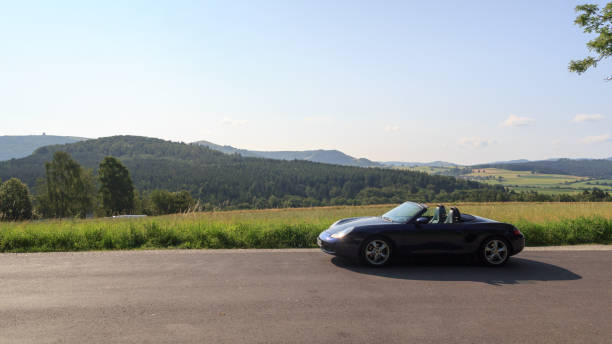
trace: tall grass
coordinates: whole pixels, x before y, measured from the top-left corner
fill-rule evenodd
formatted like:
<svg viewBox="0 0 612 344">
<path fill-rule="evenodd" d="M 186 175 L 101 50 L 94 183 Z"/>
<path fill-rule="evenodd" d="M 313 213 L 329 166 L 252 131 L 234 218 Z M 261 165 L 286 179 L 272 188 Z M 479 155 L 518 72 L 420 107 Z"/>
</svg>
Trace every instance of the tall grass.
<svg viewBox="0 0 612 344">
<path fill-rule="evenodd" d="M 612 244 L 612 219 L 607 219 L 603 217 L 596 216 L 591 218 L 583 217 L 572 219 L 566 219 L 555 222 L 549 222 L 541 224 L 530 222 L 524 220 L 518 221 L 515 225 L 525 234 L 527 246 L 564 245 L 587 244 L 591 243 Z"/>
<path fill-rule="evenodd" d="M 355 207 L 334 207 L 212 212 L 131 219 L 49 220 L 44 221 L 0 223 L 0 252 L 76 251 L 85 250 L 138 249 L 155 248 L 296 248 L 315 247 L 316 236 L 336 220 L 343 217 L 378 215 L 389 209 L 389 205 Z M 462 211 L 514 224 L 525 233 L 528 245 L 550 245 L 592 243 L 612 244 L 612 203 L 466 203 L 458 205 Z"/>
</svg>

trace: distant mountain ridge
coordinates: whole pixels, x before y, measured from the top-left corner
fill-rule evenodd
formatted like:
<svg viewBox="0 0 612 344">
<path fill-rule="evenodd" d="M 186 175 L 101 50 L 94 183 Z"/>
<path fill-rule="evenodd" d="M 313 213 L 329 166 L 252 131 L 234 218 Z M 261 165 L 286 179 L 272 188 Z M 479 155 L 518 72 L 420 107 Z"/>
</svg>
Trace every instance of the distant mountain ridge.
<svg viewBox="0 0 612 344">
<path fill-rule="evenodd" d="M 192 143 L 228 154 L 238 154 L 245 157 L 253 157 L 283 160 L 302 160 L 330 164 L 361 167 L 418 167 L 422 166 L 431 167 L 456 168 L 483 167 L 496 167 L 514 170 L 526 170 L 544 173 L 565 174 L 593 177 L 612 177 L 612 170 L 608 169 L 606 162 L 612 161 L 612 157 L 605 159 L 578 158 L 574 159 L 553 158 L 545 160 L 535 160 L 519 159 L 503 161 L 497 161 L 483 164 L 471 165 L 464 165 L 443 161 L 421 162 L 389 161 L 379 162 L 361 158 L 355 158 L 337 150 L 278 151 L 255 151 L 236 148 L 228 145 L 222 146 L 203 140 Z M 572 168 L 568 168 L 568 163 L 557 163 L 560 161 L 571 161 Z"/>
<path fill-rule="evenodd" d="M 386 162 L 382 162 L 383 165 L 387 166 L 391 166 L 414 167 L 423 166 L 432 167 L 458 167 L 462 165 L 444 161 L 423 162 L 410 162 L 392 161 L 388 161 Z"/>
<path fill-rule="evenodd" d="M 302 160 L 323 163 L 347 166 L 366 167 L 386 167 L 399 166 L 414 167 L 418 166 L 441 167 L 453 167 L 462 165 L 444 161 L 422 162 L 410 162 L 394 161 L 380 162 L 374 161 L 364 158 L 356 158 L 337 150 L 324 150 L 286 151 L 256 151 L 236 148 L 228 145 L 220 145 L 204 140 L 191 143 L 194 144 L 204 146 L 214 150 L 220 151 L 226 154 L 238 154 L 245 157 L 253 157 L 283 160 Z"/>
<path fill-rule="evenodd" d="M 383 203 L 396 203 L 408 199 L 427 201 L 435 199 L 490 200 L 511 196 L 503 188 L 450 177 L 429 175 L 418 172 L 392 169 L 351 167 L 297 160 L 292 161 L 247 157 L 225 154 L 203 146 L 166 141 L 160 139 L 132 136 L 114 136 L 67 144 L 41 147 L 28 157 L 0 162 L 0 179 L 19 178 L 31 187 L 35 187 L 37 181 L 45 176 L 45 163 L 52 159 L 54 152 L 63 151 L 68 153 L 81 165 L 96 172 L 100 162 L 107 156 L 117 157 L 129 170 L 136 189 L 140 192 L 146 193 L 156 189 L 165 189 L 171 191 L 186 190 L 208 208 L 213 207 L 251 208 Z"/>
<path fill-rule="evenodd" d="M 193 143 L 194 144 L 207 147 L 214 150 L 220 151 L 226 154 L 238 154 L 245 157 L 252 157 L 282 160 L 302 160 L 321 163 L 349 166 L 364 167 L 384 167 L 383 164 L 363 158 L 355 158 L 337 150 L 325 150 L 287 151 L 257 151 L 241 149 L 226 145 L 224 146 L 218 145 L 208 141 L 201 140 Z"/>
<path fill-rule="evenodd" d="M 257 151 L 237 148 L 227 145 L 223 146 L 207 141 L 201 141 L 193 142 L 193 144 L 207 147 L 213 150 L 222 152 L 226 154 L 236 154 L 246 157 L 252 157 L 291 161 L 298 160 L 346 166 L 365 167 L 376 167 L 385 168 L 398 166 L 411 167 L 418 167 L 422 166 L 431 167 L 472 167 L 467 165 L 462 165 L 444 161 L 422 162 L 390 161 L 374 161 L 364 158 L 356 158 L 337 150 L 278 151 Z M 612 173 L 606 170 L 605 164 L 596 166 L 597 172 L 591 169 L 585 172 L 592 164 L 588 161 L 612 161 L 612 156 L 604 159 L 591 159 L 587 158 L 565 159 L 530 160 L 524 159 L 491 162 L 483 164 L 473 165 L 473 167 L 496 166 L 502 168 L 513 165 L 512 170 L 556 171 L 554 173 L 563 174 L 570 170 L 574 172 L 568 174 L 587 176 L 608 176 Z M 87 138 L 70 136 L 40 135 L 27 135 L 23 136 L 0 136 L 0 161 L 22 158 L 31 154 L 37 149 L 44 146 L 71 143 L 87 140 Z M 585 160 L 587 165 L 579 163 L 569 170 L 555 168 L 546 162 L 556 162 L 560 160 L 580 162 Z M 545 164 L 546 168 L 542 169 Z"/>
<path fill-rule="evenodd" d="M 43 135 L 23 135 L 21 136 L 0 136 L 0 161 L 20 158 L 25 157 L 33 153 L 37 148 L 50 145 L 72 143 L 87 140 L 87 138 L 67 136 Z"/>
</svg>

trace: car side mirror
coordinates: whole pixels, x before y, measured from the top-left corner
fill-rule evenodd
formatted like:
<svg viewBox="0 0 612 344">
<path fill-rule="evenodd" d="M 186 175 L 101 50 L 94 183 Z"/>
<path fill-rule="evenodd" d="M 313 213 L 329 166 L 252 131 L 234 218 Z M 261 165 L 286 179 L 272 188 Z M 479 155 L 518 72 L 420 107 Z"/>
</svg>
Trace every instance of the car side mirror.
<svg viewBox="0 0 612 344">
<path fill-rule="evenodd" d="M 420 217 L 416 219 L 415 223 L 418 224 L 425 224 L 429 223 L 430 219 L 427 217 Z"/>
</svg>

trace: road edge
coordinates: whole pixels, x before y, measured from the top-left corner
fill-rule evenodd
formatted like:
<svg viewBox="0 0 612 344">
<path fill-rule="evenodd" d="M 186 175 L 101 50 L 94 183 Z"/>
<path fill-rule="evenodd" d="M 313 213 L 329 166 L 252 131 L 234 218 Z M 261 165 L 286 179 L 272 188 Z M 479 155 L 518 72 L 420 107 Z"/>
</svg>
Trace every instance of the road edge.
<svg viewBox="0 0 612 344">
<path fill-rule="evenodd" d="M 233 249 L 144 249 L 122 250 L 77 251 L 53 252 L 5 253 L 0 253 L 0 256 L 5 255 L 18 255 L 22 256 L 37 255 L 87 255 L 120 254 L 225 254 L 230 253 L 234 254 L 265 253 L 303 253 L 320 252 L 320 248 L 293 248 L 271 249 L 252 249 L 237 248 Z M 612 251 L 612 245 L 591 244 L 585 245 L 546 246 L 525 247 L 524 252 L 553 251 Z"/>
</svg>

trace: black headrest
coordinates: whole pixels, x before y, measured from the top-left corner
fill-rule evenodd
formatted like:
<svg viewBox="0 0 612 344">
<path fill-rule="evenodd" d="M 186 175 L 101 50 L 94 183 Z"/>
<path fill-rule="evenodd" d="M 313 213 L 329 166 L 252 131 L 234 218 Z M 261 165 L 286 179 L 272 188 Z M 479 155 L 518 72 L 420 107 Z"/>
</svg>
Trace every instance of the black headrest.
<svg viewBox="0 0 612 344">
<path fill-rule="evenodd" d="M 458 222 L 460 220 L 461 216 L 459 209 L 456 207 L 452 207 L 454 208 L 451 208 L 453 212 L 453 222 Z"/>
<path fill-rule="evenodd" d="M 436 211 L 438 214 L 440 218 L 440 219 L 444 219 L 446 216 L 446 210 L 444 205 L 438 205 L 436 209 Z"/>
<path fill-rule="evenodd" d="M 446 207 L 445 209 L 444 205 L 440 204 L 436 207 L 436 210 L 440 216 L 442 216 L 446 215 Z"/>
</svg>

